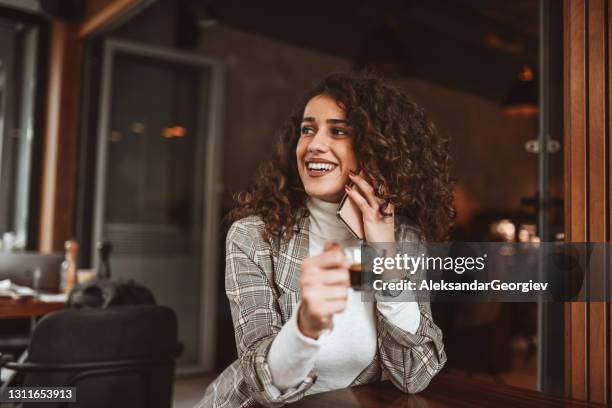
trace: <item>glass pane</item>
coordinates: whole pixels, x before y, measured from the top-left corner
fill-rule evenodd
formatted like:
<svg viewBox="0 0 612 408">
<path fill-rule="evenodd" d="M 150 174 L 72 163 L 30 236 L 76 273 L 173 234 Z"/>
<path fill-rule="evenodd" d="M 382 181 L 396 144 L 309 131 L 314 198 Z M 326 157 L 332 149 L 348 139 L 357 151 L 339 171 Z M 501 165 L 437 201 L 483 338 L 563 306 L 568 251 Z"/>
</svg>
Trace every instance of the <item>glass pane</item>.
<svg viewBox="0 0 612 408">
<path fill-rule="evenodd" d="M 0 18 L 0 235 L 7 233 L 4 240 L 7 247 L 19 249 L 24 249 L 27 242 L 27 230 L 32 148 L 34 127 L 34 108 L 36 84 L 37 29 L 29 25 Z"/>
<path fill-rule="evenodd" d="M 159 304 L 170 306 L 177 314 L 179 321 L 179 336 L 186 348 L 180 362 L 196 364 L 199 360 L 199 344 L 202 261 L 202 202 L 203 168 L 199 159 L 203 157 L 204 119 L 200 114 L 204 102 L 201 97 L 208 92 L 209 72 L 201 69 L 118 53 L 115 58 L 108 140 L 105 217 L 102 236 L 114 245 L 111 263 L 114 278 L 132 279 L 150 288 L 154 293 Z"/>
<path fill-rule="evenodd" d="M 542 101 L 541 138 L 546 135 L 547 141 L 541 140 L 541 145 L 549 144 L 547 149 L 540 149 L 541 168 L 539 184 L 544 204 L 539 208 L 540 214 L 539 234 L 543 241 L 563 241 L 565 237 L 564 232 L 564 189 L 563 114 L 563 77 L 564 73 L 563 60 L 563 3 L 552 0 L 543 1 L 543 23 L 542 30 L 545 34 L 541 51 L 544 60 L 543 75 L 545 93 Z M 565 305 L 561 303 L 541 303 L 539 310 L 539 336 L 538 340 L 539 352 L 539 383 L 541 391 L 552 392 L 562 396 L 565 391 L 565 372 L 564 363 L 565 347 L 563 334 L 565 322 Z"/>
</svg>

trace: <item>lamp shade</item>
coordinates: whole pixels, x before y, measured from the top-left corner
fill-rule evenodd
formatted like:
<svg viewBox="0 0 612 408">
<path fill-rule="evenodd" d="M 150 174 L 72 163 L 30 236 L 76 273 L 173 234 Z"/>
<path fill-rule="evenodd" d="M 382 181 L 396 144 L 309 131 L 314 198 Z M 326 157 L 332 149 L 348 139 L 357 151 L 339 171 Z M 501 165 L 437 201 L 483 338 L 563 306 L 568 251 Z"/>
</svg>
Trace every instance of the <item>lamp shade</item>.
<svg viewBox="0 0 612 408">
<path fill-rule="evenodd" d="M 525 65 L 521 71 L 517 80 L 512 87 L 510 91 L 502 104 L 502 108 L 504 115 L 512 117 L 532 118 L 537 117 L 539 113 L 538 96 L 538 90 L 537 81 L 534 72 L 530 66 Z"/>
</svg>

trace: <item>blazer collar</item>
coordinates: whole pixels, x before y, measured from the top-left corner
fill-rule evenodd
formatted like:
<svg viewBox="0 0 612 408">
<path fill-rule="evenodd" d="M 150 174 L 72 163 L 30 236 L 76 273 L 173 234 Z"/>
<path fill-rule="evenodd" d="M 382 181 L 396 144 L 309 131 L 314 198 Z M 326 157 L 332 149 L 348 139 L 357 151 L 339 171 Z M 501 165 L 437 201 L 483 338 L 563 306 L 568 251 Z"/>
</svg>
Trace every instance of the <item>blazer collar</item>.
<svg viewBox="0 0 612 408">
<path fill-rule="evenodd" d="M 309 221 L 308 212 L 305 208 L 298 210 L 298 219 L 294 227 L 294 234 L 288 242 L 282 243 L 277 254 L 277 264 L 275 269 L 277 275 L 275 279 L 277 283 L 290 290 L 295 291 L 299 291 L 299 275 L 302 261 L 309 256 Z"/>
<path fill-rule="evenodd" d="M 294 233 L 289 242 L 290 244 L 288 250 L 291 251 L 291 258 L 301 264 L 304 259 L 308 257 L 309 251 L 309 242 L 310 218 L 308 215 L 308 210 L 303 208 L 299 210 L 298 220 L 294 228 Z"/>
</svg>

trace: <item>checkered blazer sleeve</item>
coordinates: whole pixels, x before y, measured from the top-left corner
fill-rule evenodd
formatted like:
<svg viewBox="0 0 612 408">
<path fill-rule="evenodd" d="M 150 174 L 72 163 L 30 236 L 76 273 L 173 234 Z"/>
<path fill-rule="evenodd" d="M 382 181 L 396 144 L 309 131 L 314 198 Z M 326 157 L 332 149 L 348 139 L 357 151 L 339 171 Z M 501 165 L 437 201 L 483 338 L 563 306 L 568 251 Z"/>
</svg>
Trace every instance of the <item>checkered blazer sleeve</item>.
<svg viewBox="0 0 612 408">
<path fill-rule="evenodd" d="M 414 334 L 403 330 L 393 324 L 376 309 L 377 316 L 378 346 L 383 376 L 391 380 L 396 387 L 406 393 L 416 393 L 425 389 L 431 380 L 442 368 L 445 364 L 447 359 L 444 348 L 441 330 L 434 323 L 429 302 L 419 300 L 420 322 L 418 329 Z M 409 227 L 401 228 L 398 238 L 400 242 L 419 242 L 418 247 L 422 245 L 416 231 Z"/>
<path fill-rule="evenodd" d="M 261 222 L 252 224 L 246 219 L 234 223 L 229 232 L 226 244 L 226 292 L 229 300 L 235 332 L 240 367 L 251 397 L 266 407 L 278 407 L 302 398 L 317 376 L 313 371 L 296 387 L 281 391 L 273 385 L 267 359 L 268 350 L 283 325 L 279 309 L 277 295 L 272 282 L 272 263 L 269 250 L 261 237 Z"/>
</svg>

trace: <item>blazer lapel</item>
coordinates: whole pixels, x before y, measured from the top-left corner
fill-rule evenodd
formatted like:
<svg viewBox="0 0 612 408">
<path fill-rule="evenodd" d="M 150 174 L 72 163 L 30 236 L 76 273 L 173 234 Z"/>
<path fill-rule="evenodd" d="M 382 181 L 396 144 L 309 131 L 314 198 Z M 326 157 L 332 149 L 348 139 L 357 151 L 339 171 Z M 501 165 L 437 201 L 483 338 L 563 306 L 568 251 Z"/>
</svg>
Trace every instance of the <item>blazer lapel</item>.
<svg viewBox="0 0 612 408">
<path fill-rule="evenodd" d="M 282 244 L 278 256 L 276 271 L 277 276 L 274 280 L 285 289 L 295 292 L 299 292 L 299 277 L 302 260 L 309 256 L 309 216 L 302 210 L 300 213 L 297 224 L 294 227 L 294 235 L 287 243 Z"/>
</svg>

